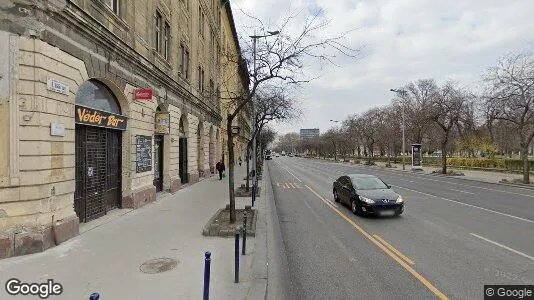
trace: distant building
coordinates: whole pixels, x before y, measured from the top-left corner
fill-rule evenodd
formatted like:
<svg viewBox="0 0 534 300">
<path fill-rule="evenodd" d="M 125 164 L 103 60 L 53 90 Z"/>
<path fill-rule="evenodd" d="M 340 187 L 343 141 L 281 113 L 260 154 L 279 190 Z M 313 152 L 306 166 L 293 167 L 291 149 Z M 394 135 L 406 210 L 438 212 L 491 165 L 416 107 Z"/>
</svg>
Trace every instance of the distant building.
<svg viewBox="0 0 534 300">
<path fill-rule="evenodd" d="M 300 129 L 300 137 L 303 139 L 311 139 L 319 136 L 319 130 L 318 128 L 315 128 L 311 129 Z"/>
</svg>

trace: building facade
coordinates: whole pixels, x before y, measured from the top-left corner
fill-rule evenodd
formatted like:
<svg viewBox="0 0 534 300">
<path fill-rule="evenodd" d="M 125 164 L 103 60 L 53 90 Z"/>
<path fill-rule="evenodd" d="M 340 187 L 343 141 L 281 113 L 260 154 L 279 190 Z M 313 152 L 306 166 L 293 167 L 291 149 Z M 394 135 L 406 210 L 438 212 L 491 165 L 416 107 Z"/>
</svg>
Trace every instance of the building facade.
<svg viewBox="0 0 534 300">
<path fill-rule="evenodd" d="M 221 17 L 222 22 L 221 31 L 221 114 L 222 118 L 221 129 L 223 139 L 222 150 L 222 158 L 227 166 L 228 165 L 227 128 L 227 116 L 235 111 L 237 99 L 245 95 L 248 91 L 249 80 L 247 67 L 241 55 L 241 51 L 229 1 L 222 12 Z M 246 148 L 252 134 L 252 103 L 243 108 L 234 119 L 232 126 L 238 126 L 240 130 L 238 135 L 234 139 L 234 156 L 236 164 L 240 161 L 245 162 L 246 156 Z"/>
<path fill-rule="evenodd" d="M 185 184 L 194 183 L 213 172 L 216 161 L 222 156 L 221 105 L 220 98 L 221 82 L 220 51 L 222 12 L 220 0 L 65 0 L 43 1 L 12 0 L 2 5 L 0 13 L 0 137 L 4 141 L 0 145 L 0 258 L 39 252 L 69 239 L 78 233 L 80 224 L 101 217 L 116 208 L 137 208 L 155 200 L 159 190 L 175 192 Z"/>
<path fill-rule="evenodd" d="M 318 128 L 314 128 L 312 129 L 300 129 L 300 138 L 305 139 L 311 139 L 315 138 L 319 136 L 320 132 Z"/>
</svg>

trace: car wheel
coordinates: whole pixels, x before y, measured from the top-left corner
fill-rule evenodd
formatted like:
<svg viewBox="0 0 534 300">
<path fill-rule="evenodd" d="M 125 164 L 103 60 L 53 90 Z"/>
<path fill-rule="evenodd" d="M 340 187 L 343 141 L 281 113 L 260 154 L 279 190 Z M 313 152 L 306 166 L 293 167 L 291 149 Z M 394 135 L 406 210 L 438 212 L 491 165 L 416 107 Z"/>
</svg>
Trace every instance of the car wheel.
<svg viewBox="0 0 534 300">
<path fill-rule="evenodd" d="M 340 202 L 339 196 L 336 190 L 334 189 L 333 193 L 335 202 Z"/>
<path fill-rule="evenodd" d="M 355 200 L 351 200 L 351 209 L 352 213 L 356 215 L 356 213 L 357 215 L 359 211 L 358 210 L 357 204 Z"/>
</svg>

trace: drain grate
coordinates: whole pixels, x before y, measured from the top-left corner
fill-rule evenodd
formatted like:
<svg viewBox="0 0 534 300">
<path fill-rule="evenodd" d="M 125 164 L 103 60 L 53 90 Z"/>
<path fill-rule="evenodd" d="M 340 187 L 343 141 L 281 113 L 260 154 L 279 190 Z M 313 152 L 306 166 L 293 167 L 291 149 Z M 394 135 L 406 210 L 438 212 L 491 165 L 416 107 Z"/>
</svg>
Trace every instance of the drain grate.
<svg viewBox="0 0 534 300">
<path fill-rule="evenodd" d="M 156 258 L 158 259 L 153 259 L 145 262 L 140 266 L 140 270 L 144 273 L 151 274 L 155 274 L 165 272 L 173 269 L 177 266 L 178 262 L 177 260 L 170 258 Z"/>
</svg>

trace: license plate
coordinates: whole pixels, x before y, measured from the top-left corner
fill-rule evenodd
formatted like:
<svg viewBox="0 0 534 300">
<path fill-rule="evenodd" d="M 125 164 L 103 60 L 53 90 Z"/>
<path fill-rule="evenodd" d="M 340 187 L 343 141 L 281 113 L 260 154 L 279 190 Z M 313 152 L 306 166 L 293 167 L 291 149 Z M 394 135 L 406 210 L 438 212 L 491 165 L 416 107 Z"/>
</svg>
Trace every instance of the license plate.
<svg viewBox="0 0 534 300">
<path fill-rule="evenodd" d="M 395 215 L 395 212 L 392 210 L 389 210 L 385 211 L 381 211 L 380 214 L 382 216 L 391 216 Z"/>
</svg>

